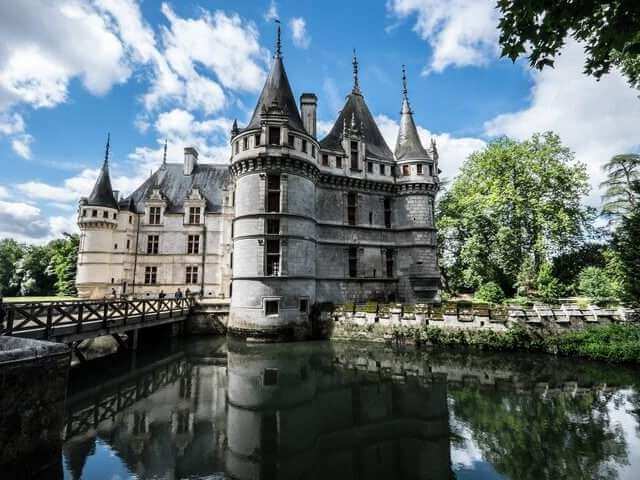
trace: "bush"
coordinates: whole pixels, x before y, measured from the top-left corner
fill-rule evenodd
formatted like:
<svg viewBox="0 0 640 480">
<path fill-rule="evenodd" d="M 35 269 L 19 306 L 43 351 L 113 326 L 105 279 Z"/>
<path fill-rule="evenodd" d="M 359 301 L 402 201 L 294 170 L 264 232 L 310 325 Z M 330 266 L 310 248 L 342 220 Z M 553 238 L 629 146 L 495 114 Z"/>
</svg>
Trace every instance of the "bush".
<svg viewBox="0 0 640 480">
<path fill-rule="evenodd" d="M 598 299 L 614 297 L 616 293 L 615 288 L 604 268 L 591 266 L 583 269 L 578 276 L 578 292 L 594 299 Z"/>
<path fill-rule="evenodd" d="M 494 282 L 488 282 L 484 284 L 475 292 L 474 297 L 475 300 L 485 302 L 497 304 L 503 302 L 505 298 L 504 292 L 498 284 Z"/>
<path fill-rule="evenodd" d="M 553 275 L 551 263 L 545 262 L 541 266 L 536 279 L 536 284 L 538 295 L 547 302 L 550 302 L 556 299 L 562 295 L 563 289 L 559 281 Z"/>
</svg>

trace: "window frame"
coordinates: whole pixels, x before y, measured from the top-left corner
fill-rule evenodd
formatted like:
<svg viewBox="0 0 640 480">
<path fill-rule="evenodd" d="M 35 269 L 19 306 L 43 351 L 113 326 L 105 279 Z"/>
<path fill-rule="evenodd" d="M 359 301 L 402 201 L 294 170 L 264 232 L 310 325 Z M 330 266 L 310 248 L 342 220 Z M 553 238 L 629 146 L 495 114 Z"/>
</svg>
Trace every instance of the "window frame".
<svg viewBox="0 0 640 480">
<path fill-rule="evenodd" d="M 159 252 L 159 235 L 157 234 L 148 234 L 147 237 L 147 255 L 157 255 Z"/>
<path fill-rule="evenodd" d="M 144 279 L 144 284 L 147 285 L 157 285 L 157 277 L 158 267 L 156 266 L 145 266 Z"/>
<path fill-rule="evenodd" d="M 192 255 L 196 255 L 200 254 L 200 234 L 187 234 L 187 254 Z"/>
<path fill-rule="evenodd" d="M 158 206 L 151 206 L 149 207 L 148 218 L 148 224 L 151 225 L 160 225 L 161 221 L 162 207 Z"/>
</svg>

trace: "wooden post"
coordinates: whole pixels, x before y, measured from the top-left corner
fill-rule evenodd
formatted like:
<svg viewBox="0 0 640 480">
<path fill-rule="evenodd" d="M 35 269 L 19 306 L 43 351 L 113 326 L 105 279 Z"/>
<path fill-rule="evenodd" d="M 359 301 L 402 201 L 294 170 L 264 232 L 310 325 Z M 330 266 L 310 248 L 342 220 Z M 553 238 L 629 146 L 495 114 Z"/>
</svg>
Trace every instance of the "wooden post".
<svg viewBox="0 0 640 480">
<path fill-rule="evenodd" d="M 106 300 L 105 299 L 103 306 L 103 313 L 102 326 L 105 330 L 107 327 L 107 322 L 108 308 L 108 304 Z"/>
<path fill-rule="evenodd" d="M 47 307 L 47 316 L 46 321 L 45 340 L 49 340 L 51 336 L 52 320 L 52 306 L 50 303 Z"/>
<path fill-rule="evenodd" d="M 82 331 L 83 313 L 83 304 L 80 304 L 78 310 L 78 316 L 77 333 L 79 333 Z"/>
</svg>

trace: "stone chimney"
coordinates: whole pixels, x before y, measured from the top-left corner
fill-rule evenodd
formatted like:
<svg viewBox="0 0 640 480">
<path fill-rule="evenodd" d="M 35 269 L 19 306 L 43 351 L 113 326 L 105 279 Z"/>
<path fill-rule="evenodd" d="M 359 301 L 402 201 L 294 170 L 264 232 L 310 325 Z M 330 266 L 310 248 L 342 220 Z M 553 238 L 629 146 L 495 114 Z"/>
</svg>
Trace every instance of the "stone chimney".
<svg viewBox="0 0 640 480">
<path fill-rule="evenodd" d="M 300 108 L 304 127 L 309 134 L 315 138 L 316 136 L 316 122 L 317 100 L 317 96 L 312 93 L 303 93 L 300 98 Z"/>
<path fill-rule="evenodd" d="M 184 147 L 184 166 L 183 173 L 186 175 L 191 175 L 193 172 L 197 164 L 198 154 L 197 150 L 193 147 Z"/>
</svg>

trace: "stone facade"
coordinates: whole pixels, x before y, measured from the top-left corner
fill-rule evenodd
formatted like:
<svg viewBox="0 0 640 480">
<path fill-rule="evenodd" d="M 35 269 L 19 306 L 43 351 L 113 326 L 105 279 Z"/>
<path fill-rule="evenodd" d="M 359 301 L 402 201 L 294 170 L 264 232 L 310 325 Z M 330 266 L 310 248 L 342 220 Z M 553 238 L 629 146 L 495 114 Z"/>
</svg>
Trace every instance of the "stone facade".
<svg viewBox="0 0 640 480">
<path fill-rule="evenodd" d="M 309 336 L 315 305 L 369 300 L 433 301 L 438 299 L 439 276 L 433 206 L 439 186 L 438 153 L 434 142 L 427 151 L 418 137 L 403 76 L 402 110 L 395 154 L 388 148 L 364 100 L 358 81 L 357 61 L 354 57 L 354 86 L 330 133 L 322 140 L 316 139 L 316 95 L 302 93 L 299 114 L 278 47 L 271 70 L 250 122 L 242 129 L 233 123 L 230 165 L 199 164 L 196 150 L 186 147 L 184 165 L 163 164 L 136 192 L 115 205 L 100 194 L 108 177 L 107 161 L 90 198 L 81 200 L 79 222 L 82 231 L 77 285 L 82 296 L 104 296 L 111 292 L 143 295 L 189 289 L 205 297 L 230 298 L 228 331 L 246 336 Z M 194 237 L 198 238 L 197 254 L 191 251 Z M 192 220 L 197 208 L 198 222 Z"/>
</svg>

